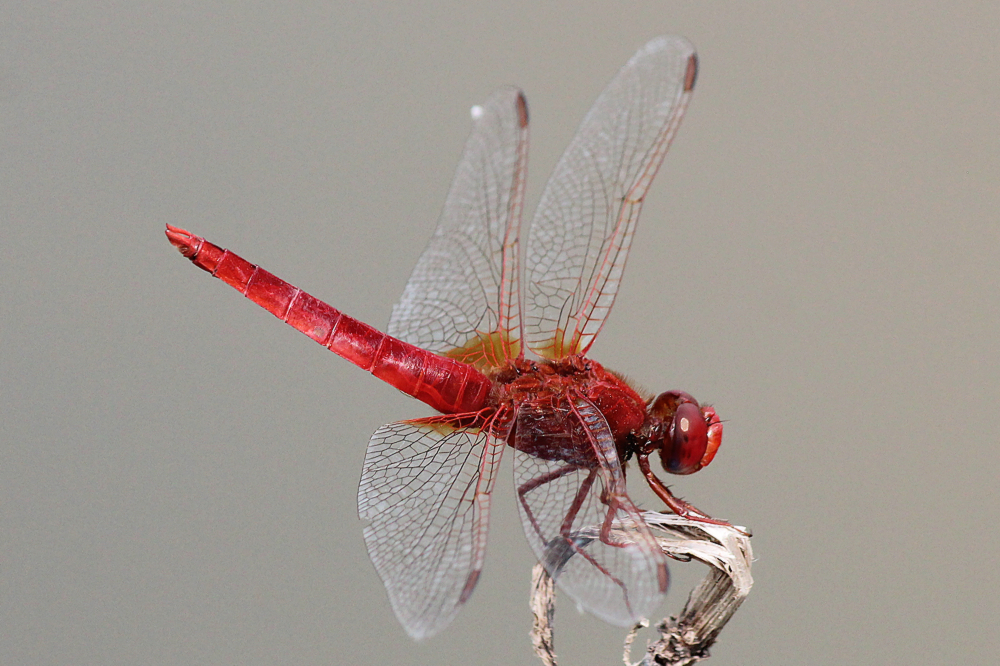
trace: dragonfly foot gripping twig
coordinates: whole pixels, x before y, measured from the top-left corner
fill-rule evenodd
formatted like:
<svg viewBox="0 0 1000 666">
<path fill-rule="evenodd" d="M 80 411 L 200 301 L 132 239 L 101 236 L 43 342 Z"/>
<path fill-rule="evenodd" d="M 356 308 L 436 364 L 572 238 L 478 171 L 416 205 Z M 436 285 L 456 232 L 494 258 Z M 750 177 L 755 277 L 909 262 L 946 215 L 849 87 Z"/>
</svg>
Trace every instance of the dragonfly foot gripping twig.
<svg viewBox="0 0 1000 666">
<path fill-rule="evenodd" d="M 710 572 L 691 593 L 681 613 L 663 620 L 656 625 L 661 638 L 647 647 L 645 658 L 636 663 L 631 662 L 631 646 L 639 630 L 649 624 L 644 622 L 633 627 L 626 636 L 623 661 L 628 666 L 688 666 L 708 658 L 709 650 L 726 624 L 750 592 L 753 583 L 751 573 L 752 552 L 747 529 L 733 526 L 710 524 L 669 514 L 645 512 L 641 515 L 651 529 L 664 553 L 673 558 L 683 560 L 696 559 L 710 566 Z M 555 600 L 554 581 L 540 564 L 533 569 L 531 603 L 534 619 L 531 635 L 536 653 L 546 666 L 556 666 L 552 628 Z"/>
</svg>

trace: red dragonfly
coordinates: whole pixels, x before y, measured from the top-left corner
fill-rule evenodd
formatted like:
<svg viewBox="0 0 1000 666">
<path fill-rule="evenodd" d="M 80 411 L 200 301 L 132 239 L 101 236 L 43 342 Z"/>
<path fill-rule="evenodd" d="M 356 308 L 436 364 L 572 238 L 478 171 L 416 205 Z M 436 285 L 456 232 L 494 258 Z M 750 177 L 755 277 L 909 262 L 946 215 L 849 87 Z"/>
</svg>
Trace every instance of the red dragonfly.
<svg viewBox="0 0 1000 666">
<path fill-rule="evenodd" d="M 384 333 L 345 314 L 239 257 L 182 229 L 167 225 L 167 238 L 189 259 L 320 344 L 440 412 L 437 416 L 385 424 L 374 433 L 367 448 L 359 491 L 359 512 L 372 562 L 384 582 L 395 614 L 410 635 L 420 640 L 446 627 L 470 596 L 483 568 L 492 491 L 503 452 L 511 448 L 518 505 L 527 540 L 560 588 L 586 610 L 611 623 L 627 627 L 654 612 L 669 584 L 665 557 L 626 490 L 624 463 L 632 457 L 653 490 L 675 514 L 721 524 L 673 495 L 651 470 L 648 458 L 655 450 L 667 472 L 687 475 L 709 464 L 720 445 L 723 427 L 714 409 L 677 390 L 649 397 L 586 355 L 612 308 L 645 195 L 663 159 L 691 95 L 698 65 L 694 49 L 686 39 L 670 36 L 653 39 L 636 53 L 597 99 L 547 183 L 528 235 L 523 276 L 519 240 L 527 155 L 528 115 L 523 93 L 503 87 L 472 112 L 474 124 L 436 230 L 413 273 Z"/>
</svg>

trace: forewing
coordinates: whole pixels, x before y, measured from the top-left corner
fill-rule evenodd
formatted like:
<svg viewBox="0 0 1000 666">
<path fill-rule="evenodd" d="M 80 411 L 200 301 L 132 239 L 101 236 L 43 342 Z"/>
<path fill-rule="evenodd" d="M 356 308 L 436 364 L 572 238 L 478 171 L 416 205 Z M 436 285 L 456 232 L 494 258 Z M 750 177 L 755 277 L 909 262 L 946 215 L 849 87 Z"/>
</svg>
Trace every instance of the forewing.
<svg viewBox="0 0 1000 666">
<path fill-rule="evenodd" d="M 592 403 L 581 397 L 568 397 L 544 404 L 530 403 L 522 405 L 517 417 L 514 462 L 515 484 L 524 532 L 537 557 L 562 590 L 587 611 L 613 624 L 630 627 L 659 607 L 668 586 L 666 559 L 625 490 L 625 480 L 606 420 Z M 624 537 L 603 534 L 613 521 L 618 521 Z"/>
<path fill-rule="evenodd" d="M 543 358 L 558 358 L 587 351 L 605 320 L 616 296 L 644 196 L 664 157 L 691 95 L 696 72 L 696 57 L 692 45 L 682 37 L 666 36 L 651 40 L 630 59 L 594 103 L 549 180 L 532 223 L 527 248 L 527 274 L 525 328 L 527 346 Z"/>
<path fill-rule="evenodd" d="M 472 592 L 483 565 L 488 527 L 490 497 L 504 444 L 481 430 L 457 428 L 447 416 L 386 424 L 373 435 L 367 450 L 359 492 L 359 516 L 368 522 L 363 534 L 372 562 L 385 585 L 396 616 L 412 638 L 421 639 L 434 635 L 449 623 Z"/>
<path fill-rule="evenodd" d="M 495 92 L 483 106 L 473 108 L 473 129 L 466 145 L 434 235 L 420 258 L 398 304 L 394 307 L 387 331 L 391 335 L 434 352 L 474 364 L 481 369 L 500 366 L 521 353 L 521 327 L 519 299 L 518 241 L 526 170 L 528 123 L 526 102 L 520 90 L 508 87 Z"/>
</svg>

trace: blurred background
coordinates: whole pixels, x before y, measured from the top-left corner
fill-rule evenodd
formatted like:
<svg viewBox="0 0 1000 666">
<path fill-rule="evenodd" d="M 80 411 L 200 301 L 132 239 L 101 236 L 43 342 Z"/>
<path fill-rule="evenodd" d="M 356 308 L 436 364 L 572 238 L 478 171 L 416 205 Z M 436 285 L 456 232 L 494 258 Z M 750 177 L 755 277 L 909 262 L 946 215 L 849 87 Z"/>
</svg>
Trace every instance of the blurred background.
<svg viewBox="0 0 1000 666">
<path fill-rule="evenodd" d="M 1000 5 L 982 2 L 714 3 L 221 3 L 7 3 L 0 11 L 0 279 L 0 662 L 8 664 L 536 664 L 527 636 L 530 555 L 517 519 L 509 467 L 500 476 L 487 566 L 475 594 L 452 627 L 428 642 L 413 644 L 397 623 L 365 551 L 356 510 L 357 483 L 368 437 L 382 422 L 425 415 L 428 410 L 327 352 L 184 261 L 162 236 L 165 222 L 192 229 L 371 324 L 383 325 L 435 223 L 470 124 L 468 110 L 501 84 L 516 83 L 526 91 L 533 120 L 527 215 L 590 103 L 637 48 L 658 33 L 682 33 L 698 46 L 701 69 L 693 102 L 647 201 L 620 297 L 591 356 L 652 391 L 679 388 L 715 405 L 727 424 L 723 447 L 711 467 L 672 486 L 698 507 L 754 529 L 756 587 L 714 648 L 712 664 L 989 663 L 995 659 L 1000 601 L 997 471 L 1000 464 L 1000 132 Z M 557 612 L 556 647 L 563 665 L 620 663 L 622 632 L 562 603 Z M 674 589 L 662 614 L 676 613 L 703 567 L 675 565 Z M 656 505 L 633 481 L 637 499 Z"/>
</svg>

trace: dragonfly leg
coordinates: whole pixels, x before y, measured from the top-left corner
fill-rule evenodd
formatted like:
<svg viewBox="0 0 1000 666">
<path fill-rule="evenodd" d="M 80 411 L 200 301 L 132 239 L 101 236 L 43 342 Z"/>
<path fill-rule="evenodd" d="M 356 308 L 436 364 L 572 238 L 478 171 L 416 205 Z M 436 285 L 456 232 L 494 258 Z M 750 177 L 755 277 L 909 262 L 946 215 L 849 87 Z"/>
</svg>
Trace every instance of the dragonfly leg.
<svg viewBox="0 0 1000 666">
<path fill-rule="evenodd" d="M 726 521 L 715 519 L 684 500 L 675 496 L 651 470 L 648 460 L 648 453 L 640 453 L 637 457 L 638 464 L 649 485 L 657 496 L 664 501 L 670 510 L 677 515 L 690 520 L 716 525 L 732 527 L 732 525 Z"/>
<path fill-rule="evenodd" d="M 581 538 L 573 533 L 572 527 L 598 473 L 596 468 L 590 470 L 588 476 L 582 483 L 560 527 L 561 548 L 554 548 L 551 541 L 547 542 L 548 555 L 543 563 L 555 580 L 558 572 L 574 554 L 579 555 L 616 584 L 622 591 L 627 605 L 629 605 L 627 585 L 611 573 L 580 545 Z M 588 468 L 575 465 L 568 466 L 546 473 L 518 487 L 519 500 L 537 535 L 544 541 L 546 540 L 543 531 L 534 516 L 527 501 L 526 494 L 569 473 Z M 600 541 L 612 546 L 623 547 L 629 544 L 613 544 L 605 535 L 609 525 L 607 517 L 601 529 Z M 613 511 L 609 511 L 609 516 L 613 515 Z"/>
<path fill-rule="evenodd" d="M 601 529 L 601 542 L 611 547 L 625 548 L 633 545 L 630 541 L 618 540 L 614 539 L 611 533 L 612 527 L 618 513 L 621 508 L 619 503 L 613 498 L 602 498 L 602 502 L 608 507 Z"/>
<path fill-rule="evenodd" d="M 568 474 L 584 468 L 573 465 L 568 465 L 559 469 L 550 471 L 527 482 L 518 487 L 517 492 L 519 501 L 536 534 L 542 541 L 546 541 L 545 532 L 538 523 L 531 509 L 526 497 L 528 493 L 546 484 L 556 480 Z"/>
</svg>

